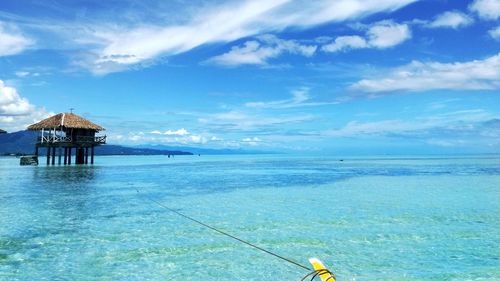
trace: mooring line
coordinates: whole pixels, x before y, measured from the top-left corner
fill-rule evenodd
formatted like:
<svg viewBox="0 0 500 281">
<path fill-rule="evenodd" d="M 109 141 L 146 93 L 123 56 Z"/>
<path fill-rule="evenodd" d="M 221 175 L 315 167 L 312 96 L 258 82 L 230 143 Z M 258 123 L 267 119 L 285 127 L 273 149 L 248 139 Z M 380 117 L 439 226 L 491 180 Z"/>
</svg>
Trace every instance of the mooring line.
<svg viewBox="0 0 500 281">
<path fill-rule="evenodd" d="M 254 248 L 261 251 L 283 260 L 287 262 L 302 268 L 311 272 L 311 268 L 301 264 L 288 258 L 287 258 L 256 245 L 235 236 L 205 223 L 189 216 L 184 214 L 169 207 L 154 199 L 147 195 L 145 195 L 146 198 L 161 207 L 180 216 L 185 218 L 214 231 L 238 241 Z M 137 193 L 142 193 L 137 189 L 136 189 Z"/>
</svg>

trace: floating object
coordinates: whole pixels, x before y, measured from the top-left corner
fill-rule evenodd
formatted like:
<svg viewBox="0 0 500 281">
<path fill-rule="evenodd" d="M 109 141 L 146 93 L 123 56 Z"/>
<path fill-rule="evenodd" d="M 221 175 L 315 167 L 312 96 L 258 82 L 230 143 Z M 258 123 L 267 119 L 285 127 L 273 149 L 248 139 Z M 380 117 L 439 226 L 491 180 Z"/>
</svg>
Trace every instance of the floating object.
<svg viewBox="0 0 500 281">
<path fill-rule="evenodd" d="M 20 165 L 23 166 L 31 165 L 32 166 L 37 166 L 38 164 L 38 157 L 35 155 L 30 155 L 28 156 L 21 156 L 20 159 Z"/>
<path fill-rule="evenodd" d="M 315 258 L 310 258 L 309 261 L 313 267 L 316 273 L 312 278 L 313 280 L 315 276 L 319 276 L 322 281 L 336 281 L 336 280 L 332 272 L 329 271 L 319 259 Z"/>
</svg>

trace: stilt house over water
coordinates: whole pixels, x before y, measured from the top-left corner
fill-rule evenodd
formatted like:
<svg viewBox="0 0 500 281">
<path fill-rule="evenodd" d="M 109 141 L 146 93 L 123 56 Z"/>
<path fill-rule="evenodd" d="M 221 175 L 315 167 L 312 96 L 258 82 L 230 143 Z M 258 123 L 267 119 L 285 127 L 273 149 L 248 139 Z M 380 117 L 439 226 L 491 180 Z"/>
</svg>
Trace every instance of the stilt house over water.
<svg viewBox="0 0 500 281">
<path fill-rule="evenodd" d="M 60 113 L 29 126 L 28 130 L 40 131 L 36 142 L 35 153 L 38 158 L 38 148 L 43 147 L 47 148 L 47 165 L 55 165 L 56 153 L 58 156 L 58 164 L 61 164 L 62 156 L 64 165 L 70 165 L 72 157 L 72 150 L 75 149 L 75 164 L 88 164 L 89 152 L 90 149 L 90 164 L 94 164 L 94 149 L 95 147 L 106 143 L 106 136 L 96 136 L 97 133 L 106 129 L 89 121 L 73 113 Z"/>
</svg>

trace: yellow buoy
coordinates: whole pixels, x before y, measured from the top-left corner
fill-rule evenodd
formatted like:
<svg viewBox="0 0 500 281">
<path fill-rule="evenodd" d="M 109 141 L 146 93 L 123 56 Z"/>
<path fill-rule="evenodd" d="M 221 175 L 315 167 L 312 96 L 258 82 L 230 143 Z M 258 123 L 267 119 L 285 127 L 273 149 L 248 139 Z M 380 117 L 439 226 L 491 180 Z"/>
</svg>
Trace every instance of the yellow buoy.
<svg viewBox="0 0 500 281">
<path fill-rule="evenodd" d="M 315 258 L 310 258 L 309 261 L 313 267 L 316 272 L 317 272 L 319 277 L 320 277 L 321 281 L 336 281 L 335 277 L 330 273 L 330 272 L 323 264 L 319 259 Z"/>
</svg>

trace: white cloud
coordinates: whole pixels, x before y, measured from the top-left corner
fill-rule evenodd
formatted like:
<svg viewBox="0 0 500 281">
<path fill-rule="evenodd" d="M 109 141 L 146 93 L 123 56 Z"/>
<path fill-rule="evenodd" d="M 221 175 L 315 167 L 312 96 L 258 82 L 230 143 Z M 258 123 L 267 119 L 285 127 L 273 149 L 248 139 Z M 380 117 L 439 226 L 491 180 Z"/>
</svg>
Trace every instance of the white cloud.
<svg viewBox="0 0 500 281">
<path fill-rule="evenodd" d="M 369 39 L 368 38 L 369 45 L 380 49 L 387 48 L 397 45 L 405 41 L 411 37 L 411 32 L 407 24 L 398 24 L 391 21 L 383 21 L 376 24 L 369 29 L 367 34 Z"/>
<path fill-rule="evenodd" d="M 498 26 L 495 28 L 488 31 L 490 32 L 488 32 L 492 38 L 496 40 L 500 40 L 500 26 Z"/>
<path fill-rule="evenodd" d="M 181 136 L 189 135 L 190 134 L 186 129 L 182 128 L 174 131 L 170 130 L 164 131 L 166 132 L 161 132 L 157 130 L 152 131 L 151 134 L 164 135 L 170 136 L 174 135 Z"/>
<path fill-rule="evenodd" d="M 245 107 L 258 108 L 289 108 L 311 106 L 317 106 L 333 104 L 337 104 L 337 102 L 311 102 L 311 98 L 309 93 L 310 89 L 306 87 L 302 87 L 291 92 L 292 96 L 290 99 L 279 100 L 266 102 L 258 101 L 260 102 L 249 102 L 245 103 Z"/>
<path fill-rule="evenodd" d="M 476 145 L 480 142 L 493 143 L 500 144 L 498 140 L 499 135 L 498 130 L 500 123 L 499 115 L 494 115 L 480 109 L 465 110 L 452 112 L 432 116 L 418 117 L 411 120 L 398 120 L 398 119 L 369 122 L 365 122 L 351 121 L 341 128 L 324 131 L 322 135 L 326 137 L 333 137 L 337 138 L 341 137 L 352 138 L 380 136 L 378 137 L 392 137 L 407 138 L 415 140 L 420 140 L 425 143 L 440 146 L 458 146 L 467 143 Z"/>
<path fill-rule="evenodd" d="M 29 114 L 33 107 L 26 98 L 21 97 L 17 92 L 15 88 L 5 86 L 3 81 L 0 79 L 0 115 L 7 116 L 12 116 L 25 115 Z"/>
<path fill-rule="evenodd" d="M 323 46 L 322 50 L 326 52 L 334 52 L 352 49 L 367 48 L 368 44 L 364 38 L 360 36 L 352 35 L 354 36 L 341 36 L 336 38 L 334 42 Z"/>
<path fill-rule="evenodd" d="M 266 61 L 268 58 L 277 56 L 277 52 L 271 48 L 265 47 L 261 47 L 260 43 L 256 41 L 246 41 L 242 47 L 236 46 L 232 47 L 229 52 L 219 56 L 213 57 L 210 61 L 217 64 L 228 65 L 253 64 L 266 64 Z"/>
<path fill-rule="evenodd" d="M 309 94 L 309 88 L 304 87 L 296 90 L 292 91 L 292 98 L 290 99 L 276 101 L 268 102 L 249 102 L 244 105 L 248 107 L 269 108 L 283 108 L 294 107 L 300 105 L 304 102 L 310 99 Z"/>
<path fill-rule="evenodd" d="M 24 71 L 18 71 L 14 73 L 16 74 L 15 75 L 22 78 L 30 75 L 30 72 Z"/>
<path fill-rule="evenodd" d="M 14 73 L 17 77 L 22 78 L 29 77 L 27 76 L 34 77 L 38 77 L 42 75 L 40 72 L 34 72 L 23 70 L 19 70 L 21 71 L 17 71 Z"/>
<path fill-rule="evenodd" d="M 181 24 L 129 27 L 111 27 L 107 25 L 96 26 L 92 35 L 94 39 L 85 40 L 91 42 L 101 42 L 95 50 L 93 55 L 80 62 L 95 73 L 107 73 L 113 71 L 118 71 L 130 65 L 143 63 L 161 56 L 169 56 L 185 52 L 204 44 L 220 42 L 229 42 L 242 38 L 264 33 L 279 31 L 289 27 L 306 28 L 328 22 L 361 18 L 375 13 L 394 11 L 417 0 L 340 0 L 336 1 L 326 0 L 311 1 L 299 0 L 250 0 L 234 2 L 230 4 L 220 5 L 209 10 L 203 10 Z M 255 48 L 255 43 L 251 43 L 247 48 Z"/>
<path fill-rule="evenodd" d="M 432 28 L 451 28 L 458 29 L 456 28 L 467 26 L 473 23 L 473 19 L 465 14 L 461 12 L 457 11 L 448 11 L 444 13 L 437 16 L 433 21 L 426 25 Z"/>
<path fill-rule="evenodd" d="M 460 146 L 465 144 L 467 143 L 463 140 L 459 139 L 438 139 L 432 138 L 426 141 L 426 143 L 430 145 L 442 147 L 453 147 Z"/>
<path fill-rule="evenodd" d="M 5 56 L 14 55 L 22 52 L 34 43 L 32 40 L 22 35 L 18 28 L 11 25 L 8 25 L 4 23 L 0 22 L 0 57 Z"/>
<path fill-rule="evenodd" d="M 282 40 L 273 35 L 265 35 L 257 37 L 258 41 L 253 40 L 245 42 L 243 46 L 233 46 L 230 51 L 224 54 L 209 59 L 208 61 L 216 64 L 232 66 L 245 64 L 266 65 L 271 58 L 275 58 L 284 53 L 296 54 L 308 57 L 312 56 L 316 52 L 317 47 L 313 45 L 304 45 L 294 40 Z"/>
<path fill-rule="evenodd" d="M 431 127 L 430 125 L 423 122 L 410 122 L 399 120 L 382 120 L 384 121 L 370 122 L 364 122 L 352 121 L 348 123 L 343 127 L 339 129 L 331 130 L 325 132 L 325 135 L 332 137 L 348 137 L 364 135 L 385 135 L 389 133 L 400 133 L 411 132 L 416 130 L 420 130 Z"/>
<path fill-rule="evenodd" d="M 309 115 L 281 116 L 274 116 L 270 117 L 247 113 L 233 110 L 231 111 L 209 115 L 198 119 L 201 124 L 212 129 L 226 132 L 251 131 L 267 129 L 274 127 L 281 127 L 286 124 L 296 124 L 310 121 L 314 118 Z"/>
<path fill-rule="evenodd" d="M 186 143 L 192 143 L 203 144 L 207 143 L 207 138 L 204 137 L 199 135 L 191 135 L 187 137 L 189 138 L 187 139 L 190 141 L 186 142 L 184 138 L 182 141 L 178 141 L 176 142 Z M 185 142 L 182 142 L 183 141 Z"/>
<path fill-rule="evenodd" d="M 215 136 L 212 136 L 210 139 L 210 141 L 214 142 L 218 142 L 223 141 L 223 139 Z"/>
<path fill-rule="evenodd" d="M 469 7 L 470 10 L 477 13 L 478 14 L 480 18 L 488 20 L 495 20 L 499 18 L 500 16 L 500 1 L 498 0 L 475 0 Z"/>
<path fill-rule="evenodd" d="M 372 93 L 399 91 L 421 91 L 441 89 L 444 90 L 487 90 L 500 89 L 500 53 L 483 60 L 476 60 L 465 62 L 446 63 L 432 62 L 424 62 L 414 61 L 407 65 L 388 71 L 387 75 L 371 79 L 363 79 L 350 86 L 350 90 Z"/>
<path fill-rule="evenodd" d="M 202 135 L 190 133 L 187 129 L 182 128 L 177 130 L 168 130 L 164 131 L 154 130 L 147 134 L 142 134 L 134 133 L 128 136 L 127 139 L 137 142 L 144 143 L 160 143 L 183 144 L 204 144 L 212 140 L 213 138 Z M 137 139 L 133 139 L 134 136 Z"/>
<path fill-rule="evenodd" d="M 246 137 L 248 138 L 244 138 L 240 141 L 244 144 L 252 146 L 256 146 L 262 143 L 263 142 L 262 139 L 261 139 L 257 137 Z"/>
<path fill-rule="evenodd" d="M 337 37 L 334 42 L 323 46 L 322 50 L 326 52 L 335 52 L 352 49 L 369 48 L 374 48 L 383 49 L 395 46 L 411 38 L 411 32 L 407 24 L 400 24 L 387 20 L 385 21 L 378 22 L 369 27 L 366 34 L 366 38 L 356 35 Z"/>
<path fill-rule="evenodd" d="M 29 125 L 49 116 L 50 114 L 43 108 L 39 108 L 30 103 L 26 98 L 20 96 L 15 88 L 5 86 L 4 82 L 0 79 L 0 128 L 11 131 L 23 130 Z"/>
</svg>

